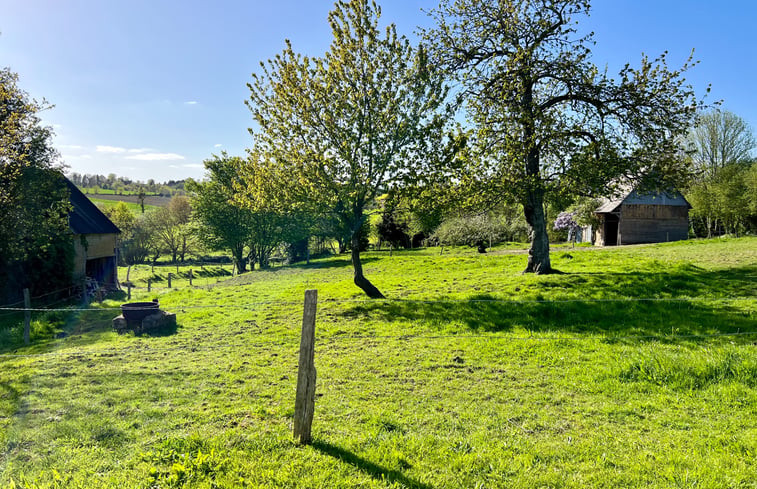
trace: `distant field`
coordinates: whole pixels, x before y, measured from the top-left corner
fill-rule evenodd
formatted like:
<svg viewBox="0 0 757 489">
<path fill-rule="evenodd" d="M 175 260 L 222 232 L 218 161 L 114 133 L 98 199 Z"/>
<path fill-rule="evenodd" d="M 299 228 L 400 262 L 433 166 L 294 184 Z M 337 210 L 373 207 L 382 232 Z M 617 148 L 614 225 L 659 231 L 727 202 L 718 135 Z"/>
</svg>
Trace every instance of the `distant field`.
<svg viewBox="0 0 757 489">
<path fill-rule="evenodd" d="M 0 406 L 0 487 L 132 488 L 540 488 L 754 488 L 757 475 L 757 238 L 706 240 L 597 249 L 555 249 L 552 265 L 564 273 L 545 276 L 522 275 L 527 257 L 509 248 L 486 254 L 463 248 L 365 253 L 364 272 L 389 298 L 369 301 L 352 285 L 352 272 L 346 255 L 229 278 L 224 269 L 208 267 L 209 283 L 191 288 L 183 276 L 177 289 L 136 290 L 133 300 L 158 298 L 163 308 L 178 313 L 179 328 L 141 336 L 115 334 L 110 328 L 123 294 L 85 311 L 34 313 L 32 347 L 20 347 L 20 320 L 0 340 Z M 291 433 L 304 290 L 318 289 L 315 362 L 318 370 L 312 447 L 295 446 Z M 141 265 L 132 278 L 140 282 L 152 271 Z"/>
<path fill-rule="evenodd" d="M 129 209 L 135 214 L 141 214 L 142 210 L 140 204 L 121 200 L 110 199 L 94 198 L 90 195 L 88 196 L 90 200 L 97 205 L 106 208 L 112 207 L 116 206 L 119 202 L 124 202 Z M 149 205 L 145 202 L 145 212 L 150 212 L 148 211 L 156 209 L 159 207 L 154 205 Z"/>
<path fill-rule="evenodd" d="M 139 204 L 139 199 L 134 195 L 125 195 L 103 194 L 101 193 L 95 194 L 86 194 L 88 198 L 94 201 L 122 201 L 128 203 Z M 145 197 L 145 205 L 160 207 L 166 206 L 170 200 L 170 197 L 156 196 L 154 195 Z"/>
</svg>

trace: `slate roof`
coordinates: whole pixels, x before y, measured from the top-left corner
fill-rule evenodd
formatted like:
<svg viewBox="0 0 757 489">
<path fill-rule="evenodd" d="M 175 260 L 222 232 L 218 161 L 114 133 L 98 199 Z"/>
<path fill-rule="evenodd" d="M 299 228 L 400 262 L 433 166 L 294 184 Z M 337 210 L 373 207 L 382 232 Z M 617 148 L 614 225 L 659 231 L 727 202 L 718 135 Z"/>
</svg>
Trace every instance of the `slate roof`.
<svg viewBox="0 0 757 489">
<path fill-rule="evenodd" d="M 70 201 L 73 208 L 69 214 L 69 225 L 73 232 L 78 235 L 89 234 L 118 234 L 122 231 L 88 198 L 70 181 L 66 178 L 66 182 L 70 193 Z"/>
<path fill-rule="evenodd" d="M 596 213 L 610 213 L 614 212 L 623 204 L 644 204 L 674 206 L 685 206 L 691 209 L 691 206 L 681 193 L 677 191 L 641 193 L 635 190 L 632 190 L 621 197 L 606 200 L 601 206 L 594 211 Z"/>
</svg>

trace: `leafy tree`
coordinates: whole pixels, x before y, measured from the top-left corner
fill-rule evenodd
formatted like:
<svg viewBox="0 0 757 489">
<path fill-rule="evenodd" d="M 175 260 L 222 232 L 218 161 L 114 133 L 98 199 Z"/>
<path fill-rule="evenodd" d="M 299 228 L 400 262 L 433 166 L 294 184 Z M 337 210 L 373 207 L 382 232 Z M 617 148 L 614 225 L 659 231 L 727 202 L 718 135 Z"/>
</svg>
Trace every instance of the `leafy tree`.
<svg viewBox="0 0 757 489">
<path fill-rule="evenodd" d="M 190 244 L 191 232 L 189 224 L 192 210 L 189 200 L 186 196 L 177 195 L 170 200 L 167 207 L 162 207 L 146 215 L 149 228 L 156 239 L 152 247 L 155 253 L 160 249 L 170 254 L 175 264 L 180 257 L 182 262 Z"/>
<path fill-rule="evenodd" d="M 731 112 L 714 110 L 700 115 L 695 126 L 689 134 L 689 139 L 695 164 L 702 175 L 713 175 L 719 169 L 731 163 L 746 162 L 750 160 L 752 151 L 757 147 L 757 142 L 749 125 L 741 117 Z"/>
<path fill-rule="evenodd" d="M 706 175 L 691 184 L 685 196 L 692 206 L 691 216 L 694 221 L 695 229 L 708 237 L 717 234 L 726 233 L 737 234 L 747 231 L 757 231 L 757 210 L 755 202 L 757 195 L 757 162 L 732 162 L 718 168 L 714 173 Z"/>
<path fill-rule="evenodd" d="M 145 212 L 145 203 L 146 194 L 144 188 L 144 186 L 140 185 L 139 185 L 137 193 L 137 197 L 141 209 L 141 213 L 144 214 Z"/>
<path fill-rule="evenodd" d="M 381 216 L 381 220 L 377 226 L 377 233 L 380 241 L 391 244 L 395 248 L 402 247 L 406 248 L 410 246 L 409 225 L 407 215 L 398 208 L 398 204 L 393 196 L 388 196 L 384 201 L 384 207 Z"/>
<path fill-rule="evenodd" d="M 242 166 L 242 159 L 238 157 L 230 157 L 226 153 L 204 161 L 207 179 L 202 182 L 189 181 L 188 189 L 192 194 L 191 200 L 199 226 L 200 239 L 212 249 L 229 251 L 239 273 L 245 273 L 247 264 L 247 248 L 252 232 L 250 227 L 253 217 L 253 211 L 238 204 L 233 201 L 234 191 L 233 185 L 237 178 L 238 169 Z"/>
<path fill-rule="evenodd" d="M 73 262 L 73 241 L 67 219 L 70 208 L 67 187 L 57 160 L 58 156 L 52 145 L 52 130 L 41 124 L 38 113 L 48 107 L 46 103 L 33 100 L 17 86 L 18 76 L 6 68 L 0 71 L 0 210 L 0 297 L 15 294 L 22 287 L 28 287 L 37 293 L 70 285 Z"/>
<path fill-rule="evenodd" d="M 487 245 L 506 241 L 518 241 L 525 235 L 524 230 L 518 220 L 508 213 L 506 208 L 501 212 L 483 212 L 475 214 L 452 217 L 445 219 L 433 234 L 431 238 L 441 245 L 465 245 L 478 248 L 479 253 L 485 253 Z"/>
<path fill-rule="evenodd" d="M 122 233 L 120 247 L 121 252 L 119 255 L 123 262 L 129 266 L 144 262 L 151 254 L 157 239 L 154 235 L 147 218 L 143 214 L 136 218 L 134 224 L 129 233 L 125 237 Z M 158 260 L 156 255 L 153 261 Z M 156 254 L 160 256 L 160 251 Z"/>
<path fill-rule="evenodd" d="M 186 189 L 193 193 L 192 202 L 200 236 L 203 241 L 215 249 L 222 249 L 230 251 L 240 273 L 245 272 L 247 261 L 253 269 L 256 262 L 263 268 L 268 267 L 270 255 L 277 246 L 286 241 L 290 242 L 301 241 L 307 234 L 304 222 L 293 213 L 278 212 L 260 205 L 242 204 L 236 196 L 241 184 L 238 173 L 244 162 L 242 158 L 223 153 L 204 162 L 207 172 L 207 179 L 201 183 L 190 181 Z"/>
<path fill-rule="evenodd" d="M 447 95 L 442 78 L 428 62 L 425 49 L 415 48 L 390 25 L 382 32 L 378 24 L 380 9 L 370 0 L 337 1 L 328 18 L 334 37 L 329 50 L 323 57 L 311 58 L 296 54 L 288 41 L 283 52 L 262 65 L 263 73 L 253 75 L 248 105 L 259 128 L 251 131 L 255 141 L 252 158 L 245 177 L 251 193 L 262 195 L 266 201 L 280 199 L 283 205 L 305 209 L 324 216 L 333 216 L 350 236 L 354 283 L 373 299 L 384 296 L 364 275 L 360 255 L 360 230 L 376 197 L 406 180 L 421 179 L 436 172 L 437 164 L 446 160 L 432 156 L 441 146 L 444 119 L 437 111 Z M 250 200 L 264 200 L 253 196 Z"/>
<path fill-rule="evenodd" d="M 532 237 L 526 272 L 548 273 L 552 270 L 544 205 L 546 195 L 557 193 L 596 195 L 608 193 L 621 180 L 641 180 L 643 175 L 669 181 L 683 174 L 676 142 L 689 128 L 698 104 L 682 75 L 692 65 L 691 59 L 678 70 L 668 70 L 665 53 L 653 61 L 644 55 L 638 69 L 626 65 L 614 80 L 590 61 L 592 35 L 578 36 L 574 17 L 589 14 L 590 6 L 587 0 L 441 0 L 439 7 L 431 12 L 438 25 L 425 33 L 425 38 L 436 45 L 435 56 L 463 86 L 461 97 L 476 130 L 471 144 L 476 168 L 474 180 L 488 183 L 488 195 L 513 197 L 522 204 Z"/>
<path fill-rule="evenodd" d="M 98 206 L 101 210 L 121 231 L 121 238 L 128 237 L 136 224 L 136 218 L 124 201 L 118 201 L 116 205 L 108 207 Z"/>
<path fill-rule="evenodd" d="M 686 193 L 687 198 L 692 205 L 695 232 L 700 232 L 709 237 L 723 232 L 736 233 L 750 228 L 755 214 L 749 210 L 750 204 L 748 178 L 755 165 L 750 158 L 757 143 L 751 129 L 743 119 L 729 111 L 710 111 L 701 115 L 689 135 L 689 142 L 693 161 L 698 171 L 696 176 L 690 184 Z"/>
</svg>

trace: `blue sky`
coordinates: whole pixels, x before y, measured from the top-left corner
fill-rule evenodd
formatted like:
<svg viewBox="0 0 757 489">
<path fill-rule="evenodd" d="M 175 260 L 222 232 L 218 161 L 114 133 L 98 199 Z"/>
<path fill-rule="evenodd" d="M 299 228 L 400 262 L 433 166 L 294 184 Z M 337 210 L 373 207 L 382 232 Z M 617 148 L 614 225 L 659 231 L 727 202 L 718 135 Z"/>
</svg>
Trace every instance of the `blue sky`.
<svg viewBox="0 0 757 489">
<path fill-rule="evenodd" d="M 0 66 L 7 66 L 20 75 L 20 86 L 36 98 L 45 98 L 57 107 L 44 113 L 44 120 L 56 129 L 55 143 L 72 171 L 83 173 L 115 173 L 144 181 L 203 177 L 202 161 L 221 150 L 240 155 L 252 142 L 247 130 L 253 120 L 243 102 L 248 96 L 247 82 L 260 63 L 281 51 L 288 37 L 297 51 L 315 56 L 327 50 L 331 35 L 325 18 L 334 3 L 327 0 L 236 1 L 100 0 L 0 0 Z M 724 100 L 724 106 L 757 127 L 757 97 L 753 88 L 757 75 L 757 45 L 752 29 L 757 16 L 757 2 L 732 0 L 716 3 L 709 0 L 596 0 L 590 18 L 581 20 L 581 28 L 595 31 L 594 63 L 615 72 L 627 62 L 637 66 L 642 51 L 653 57 L 667 49 L 673 68 L 684 62 L 693 47 L 700 62 L 687 77 L 701 95 L 708 83 L 713 87 L 707 101 Z M 416 27 L 431 22 L 420 10 L 432 8 L 436 2 L 420 0 L 383 0 L 383 22 L 397 23 L 398 31 L 411 37 Z"/>
</svg>

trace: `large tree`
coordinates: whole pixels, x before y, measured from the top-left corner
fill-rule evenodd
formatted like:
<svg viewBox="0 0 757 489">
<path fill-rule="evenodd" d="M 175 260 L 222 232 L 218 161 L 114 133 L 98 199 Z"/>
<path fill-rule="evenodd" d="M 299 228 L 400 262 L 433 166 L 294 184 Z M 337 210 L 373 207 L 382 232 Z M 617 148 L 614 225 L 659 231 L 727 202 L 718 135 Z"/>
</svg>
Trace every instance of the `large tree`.
<svg viewBox="0 0 757 489">
<path fill-rule="evenodd" d="M 238 171 L 244 164 L 244 159 L 223 153 L 204 162 L 206 170 L 206 179 L 202 182 L 189 181 L 187 188 L 191 192 L 194 216 L 199 225 L 198 229 L 202 240 L 213 249 L 226 250 L 230 251 L 239 273 L 245 273 L 247 261 L 253 269 L 257 261 L 262 269 L 268 267 L 270 254 L 280 243 L 297 241 L 307 234 L 303 228 L 304 223 L 294 212 L 285 213 L 275 211 L 262 205 L 253 205 L 248 200 L 247 205 L 242 205 L 236 197 L 240 185 Z"/>
<path fill-rule="evenodd" d="M 324 56 L 311 58 L 296 53 L 288 41 L 283 52 L 266 63 L 261 63 L 262 73 L 253 76 L 248 104 L 259 127 L 251 131 L 255 141 L 252 164 L 257 172 L 264 168 L 265 177 L 248 177 L 248 181 L 275 187 L 269 195 L 287 196 L 291 203 L 337 218 L 350 235 L 354 283 L 372 298 L 382 298 L 382 294 L 364 275 L 360 257 L 360 233 L 368 210 L 378 195 L 408 179 L 418 178 L 437 162 L 431 156 L 437 147 L 444 121 L 437 110 L 444 101 L 446 94 L 442 79 L 429 64 L 424 49 L 413 47 L 405 37 L 397 35 L 394 24 L 383 30 L 379 27 L 380 8 L 370 0 L 338 1 L 328 18 L 333 34 L 332 46 Z"/>
<path fill-rule="evenodd" d="M 73 242 L 67 219 L 70 206 L 67 187 L 58 162 L 58 155 L 52 145 L 52 130 L 42 124 L 38 113 L 48 107 L 46 101 L 38 102 L 29 98 L 28 94 L 18 87 L 16 74 L 5 68 L 0 71 L 0 296 L 14 294 L 25 286 L 37 293 L 70 285 L 73 262 Z"/>
<path fill-rule="evenodd" d="M 686 196 L 693 207 L 692 212 L 696 231 L 701 232 L 702 225 L 706 230 L 706 236 L 710 237 L 713 233 L 734 232 L 754 226 L 755 214 L 750 211 L 749 179 L 757 167 L 751 157 L 757 143 L 750 127 L 741 117 L 729 111 L 713 110 L 699 114 L 696 125 L 688 135 L 689 150 L 697 173 L 690 183 Z"/>
<path fill-rule="evenodd" d="M 730 111 L 713 110 L 702 114 L 697 118 L 697 123 L 689 135 L 689 140 L 693 153 L 692 157 L 698 169 L 703 176 L 713 176 L 718 170 L 732 163 L 748 163 L 754 150 L 757 146 L 757 142 L 751 129 L 745 120 Z"/>
<path fill-rule="evenodd" d="M 678 70 L 668 70 L 665 53 L 653 61 L 643 55 L 638 69 L 626 65 L 614 79 L 591 62 L 592 35 L 577 35 L 575 16 L 588 15 L 591 6 L 587 0 L 441 0 L 440 6 L 431 13 L 438 25 L 424 34 L 436 46 L 435 57 L 459 82 L 469 118 L 476 127 L 472 147 L 478 150 L 475 159 L 481 166 L 476 179 L 491 182 L 490 193 L 513 197 L 523 204 L 526 219 L 531 229 L 531 244 L 526 272 L 547 273 L 552 271 L 544 205 L 546 197 L 555 192 L 595 195 L 608 192 L 620 182 L 635 182 L 643 176 L 668 177 L 677 171 L 676 142 L 688 129 L 698 104 L 682 75 L 692 64 L 690 59 Z"/>
<path fill-rule="evenodd" d="M 146 215 L 146 221 L 149 229 L 155 240 L 164 251 L 171 255 L 173 264 L 180 258 L 183 263 L 186 254 L 191 244 L 192 231 L 190 225 L 192 210 L 189 197 L 178 195 L 171 198 L 166 207 L 161 207 Z"/>
<path fill-rule="evenodd" d="M 249 227 L 253 211 L 234 202 L 234 183 L 237 178 L 237 171 L 242 165 L 242 159 L 222 153 L 220 157 L 214 157 L 205 161 L 206 179 L 201 182 L 189 181 L 187 186 L 195 213 L 201 240 L 212 249 L 229 251 L 239 273 L 245 273 L 247 262 L 247 248 L 251 233 Z"/>
</svg>

